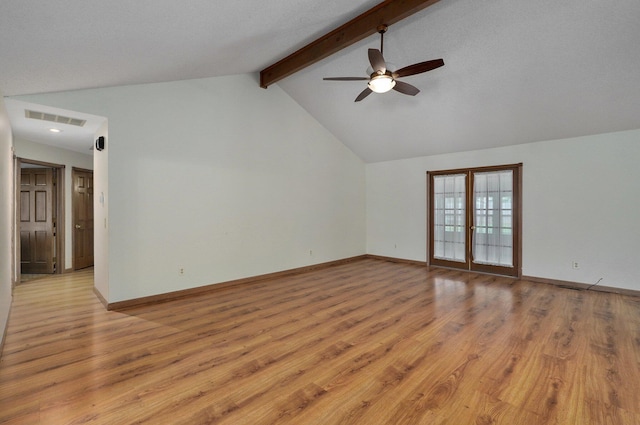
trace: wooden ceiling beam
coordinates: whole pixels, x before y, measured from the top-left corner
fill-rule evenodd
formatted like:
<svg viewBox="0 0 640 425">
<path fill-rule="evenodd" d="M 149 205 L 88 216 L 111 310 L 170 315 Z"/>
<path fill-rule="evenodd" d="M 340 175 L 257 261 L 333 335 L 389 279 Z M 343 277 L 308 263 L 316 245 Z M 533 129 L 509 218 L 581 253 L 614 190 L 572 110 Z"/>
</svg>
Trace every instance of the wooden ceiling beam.
<svg viewBox="0 0 640 425">
<path fill-rule="evenodd" d="M 351 45 L 371 35 L 376 33 L 379 25 L 391 25 L 439 1 L 440 0 L 386 0 L 348 22 L 260 72 L 260 87 L 265 88 L 274 83 Z"/>
</svg>

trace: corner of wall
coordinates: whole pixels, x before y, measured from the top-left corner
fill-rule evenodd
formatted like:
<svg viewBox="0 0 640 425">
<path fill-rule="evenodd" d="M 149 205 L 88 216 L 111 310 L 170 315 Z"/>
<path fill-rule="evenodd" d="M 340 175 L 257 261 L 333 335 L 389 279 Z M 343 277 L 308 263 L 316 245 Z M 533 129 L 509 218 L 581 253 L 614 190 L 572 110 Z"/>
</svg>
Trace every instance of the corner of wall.
<svg viewBox="0 0 640 425">
<path fill-rule="evenodd" d="M 0 183 L 0 227 L 0 340 L 3 344 L 9 315 L 12 295 L 12 244 L 13 227 L 12 223 L 13 195 L 13 170 L 12 133 L 8 116 L 4 104 L 2 94 L 0 91 Z"/>
<path fill-rule="evenodd" d="M 109 262 L 109 213 L 108 202 L 109 198 L 108 185 L 108 158 L 110 141 L 108 135 L 108 123 L 106 119 L 104 124 L 95 135 L 95 139 L 103 136 L 106 142 L 102 151 L 95 150 L 93 156 L 94 166 L 94 271 L 94 288 L 103 302 L 108 304 L 109 296 L 109 274 L 108 270 Z"/>
</svg>

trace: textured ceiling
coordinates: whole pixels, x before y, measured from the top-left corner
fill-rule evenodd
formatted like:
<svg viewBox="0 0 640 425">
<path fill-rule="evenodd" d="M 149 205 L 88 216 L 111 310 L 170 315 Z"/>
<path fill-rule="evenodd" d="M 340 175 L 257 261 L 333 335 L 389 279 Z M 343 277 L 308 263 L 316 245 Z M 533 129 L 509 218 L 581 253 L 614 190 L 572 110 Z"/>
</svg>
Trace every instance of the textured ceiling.
<svg viewBox="0 0 640 425">
<path fill-rule="evenodd" d="M 78 152 L 87 155 L 92 154 L 94 141 L 94 136 L 105 122 L 106 118 L 89 114 L 41 105 L 37 105 L 14 99 L 5 99 L 5 104 L 11 123 L 14 136 L 25 140 Z M 85 121 L 83 126 L 63 124 L 46 120 L 28 118 L 24 115 L 26 110 L 52 115 L 60 115 Z M 60 133 L 51 133 L 51 127 L 61 131 Z"/>
<path fill-rule="evenodd" d="M 118 0 L 102 1 L 68 0 L 45 1 L 39 0 L 1 0 L 0 8 L 0 71 L 2 75 L 0 87 L 5 96 L 205 77 L 257 72 L 273 62 L 303 46 L 336 26 L 377 4 L 376 0 L 271 0 L 267 2 L 255 0 L 232 1 L 191 0 L 183 2 L 172 0 Z"/>
<path fill-rule="evenodd" d="M 323 82 L 324 76 L 365 76 L 368 47 L 379 47 L 379 36 L 372 36 L 277 83 L 288 94 L 365 161 L 373 162 L 640 128 L 640 2 L 636 0 L 538 0 L 444 0 L 390 27 L 385 37 L 385 58 L 398 67 L 433 58 L 444 58 L 445 67 L 404 79 L 422 90 L 415 98 L 394 92 L 370 96 L 358 103 L 352 102 L 367 82 Z M 245 73 L 255 73 L 371 7 L 380 1 L 284 0 L 233 2 L 190 1 L 182 3 L 164 0 L 92 2 L 69 0 L 50 2 L 27 0 L 2 0 L 0 6 L 0 88 L 5 96 Z"/>
</svg>

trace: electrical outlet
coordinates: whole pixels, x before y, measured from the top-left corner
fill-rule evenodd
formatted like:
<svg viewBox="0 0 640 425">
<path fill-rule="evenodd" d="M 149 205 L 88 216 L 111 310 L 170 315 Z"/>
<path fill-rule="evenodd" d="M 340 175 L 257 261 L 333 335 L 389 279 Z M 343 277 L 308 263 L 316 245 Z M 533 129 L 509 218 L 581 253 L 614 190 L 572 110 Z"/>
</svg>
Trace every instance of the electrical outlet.
<svg viewBox="0 0 640 425">
<path fill-rule="evenodd" d="M 309 253 L 310 256 L 314 255 L 313 254 L 312 250 L 310 250 Z"/>
<path fill-rule="evenodd" d="M 184 276 L 185 272 L 185 270 L 184 266 L 180 265 L 179 267 L 178 265 L 178 275 L 180 276 Z"/>
<path fill-rule="evenodd" d="M 575 271 L 576 270 L 580 268 L 579 266 L 579 263 L 577 261 L 573 261 L 572 263 L 572 267 Z"/>
</svg>

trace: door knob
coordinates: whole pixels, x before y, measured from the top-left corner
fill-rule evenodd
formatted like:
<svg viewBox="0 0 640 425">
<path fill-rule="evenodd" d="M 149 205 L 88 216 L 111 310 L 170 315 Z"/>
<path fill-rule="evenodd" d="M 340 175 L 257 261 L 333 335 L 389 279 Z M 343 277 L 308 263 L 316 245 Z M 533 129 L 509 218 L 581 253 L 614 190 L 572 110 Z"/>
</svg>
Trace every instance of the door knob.
<svg viewBox="0 0 640 425">
<path fill-rule="evenodd" d="M 80 229 L 83 227 L 81 225 L 77 224 L 75 226 L 76 229 Z"/>
</svg>

